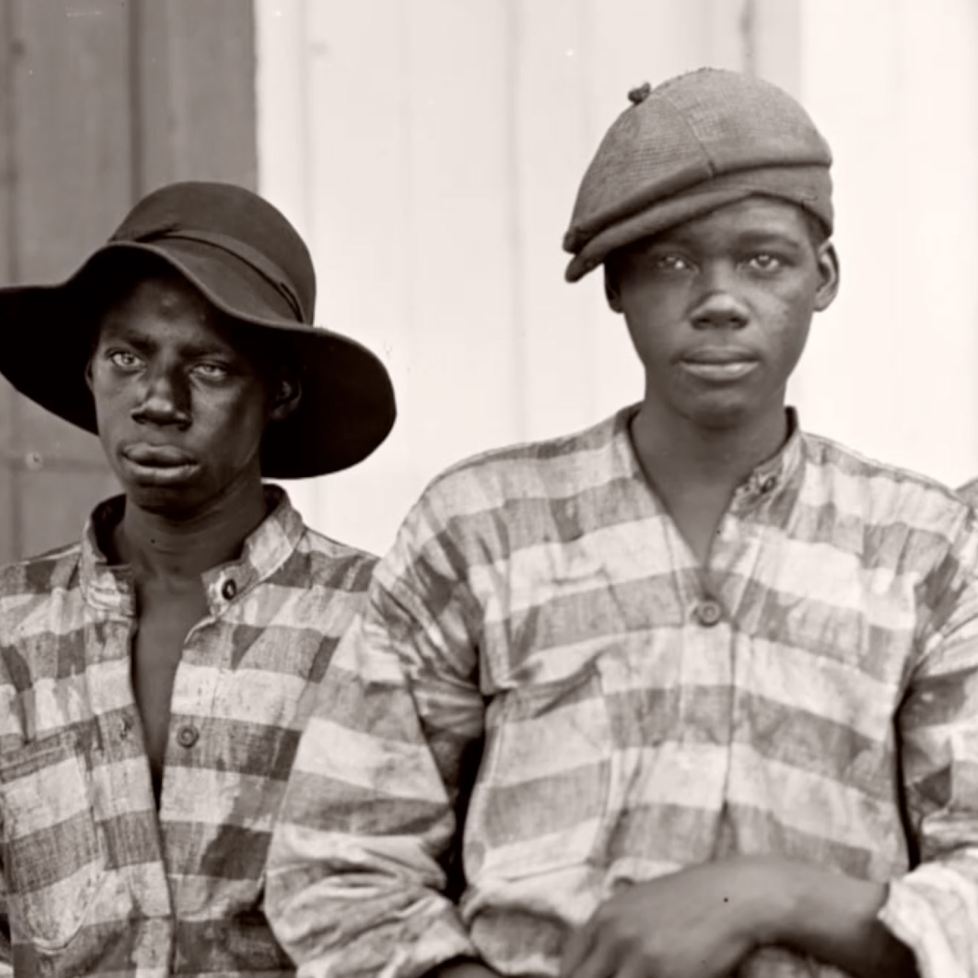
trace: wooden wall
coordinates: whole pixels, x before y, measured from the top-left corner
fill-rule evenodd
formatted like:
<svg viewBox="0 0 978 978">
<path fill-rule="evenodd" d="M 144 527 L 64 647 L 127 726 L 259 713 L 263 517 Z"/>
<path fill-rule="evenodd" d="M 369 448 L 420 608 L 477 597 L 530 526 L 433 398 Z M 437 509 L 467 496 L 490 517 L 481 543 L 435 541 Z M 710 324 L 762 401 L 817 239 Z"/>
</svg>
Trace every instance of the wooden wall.
<svg viewBox="0 0 978 978">
<path fill-rule="evenodd" d="M 203 178 L 225 179 L 256 186 L 254 25 L 251 4 L 239 0 L 0 0 L 0 282 L 58 281 L 72 272 L 89 251 L 107 238 L 136 199 L 157 186 L 176 179 Z M 116 490 L 96 439 L 49 415 L 21 397 L 0 378 L 0 563 L 75 539 L 93 502 Z M 5 329 L 22 328 L 19 324 L 0 323 L 0 342 Z"/>
</svg>

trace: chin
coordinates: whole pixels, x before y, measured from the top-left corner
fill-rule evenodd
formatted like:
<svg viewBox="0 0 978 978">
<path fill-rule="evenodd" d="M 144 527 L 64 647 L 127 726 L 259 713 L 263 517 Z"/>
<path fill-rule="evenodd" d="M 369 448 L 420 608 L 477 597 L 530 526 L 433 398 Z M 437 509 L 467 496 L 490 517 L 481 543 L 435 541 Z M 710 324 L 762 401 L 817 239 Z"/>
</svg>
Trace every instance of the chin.
<svg viewBox="0 0 978 978">
<path fill-rule="evenodd" d="M 742 426 L 749 421 L 751 412 L 744 404 L 727 404 L 720 405 L 698 406 L 695 410 L 688 412 L 687 416 L 697 427 L 710 431 L 722 432 L 732 430 Z"/>
<path fill-rule="evenodd" d="M 124 486 L 126 499 L 139 509 L 158 516 L 176 519 L 180 519 L 192 514 L 200 507 L 202 500 L 200 493 L 187 486 L 171 486 L 165 487 L 149 485 L 129 485 Z"/>
</svg>

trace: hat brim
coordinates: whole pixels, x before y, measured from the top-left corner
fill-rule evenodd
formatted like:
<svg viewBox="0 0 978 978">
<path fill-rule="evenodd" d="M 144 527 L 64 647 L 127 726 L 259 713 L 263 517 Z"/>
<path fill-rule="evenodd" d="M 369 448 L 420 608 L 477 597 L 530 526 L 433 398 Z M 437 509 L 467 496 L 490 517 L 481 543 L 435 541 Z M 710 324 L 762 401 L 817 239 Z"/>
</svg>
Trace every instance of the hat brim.
<svg viewBox="0 0 978 978">
<path fill-rule="evenodd" d="M 809 211 L 831 231 L 833 220 L 831 201 L 831 182 L 826 168 L 795 166 L 776 167 L 772 166 L 724 174 L 648 204 L 640 204 L 632 211 L 621 214 L 594 228 L 577 229 L 584 242 L 566 267 L 565 277 L 568 282 L 575 282 L 600 265 L 611 252 L 713 212 L 724 206 L 755 196 L 780 199 Z M 570 231 L 565 241 L 565 250 L 573 251 L 578 243 Z"/>
<path fill-rule="evenodd" d="M 271 285 L 239 263 L 223 261 L 192 243 L 167 242 L 165 247 L 140 242 L 114 242 L 98 250 L 72 277 L 57 285 L 0 288 L 0 320 L 4 336 L 0 348 L 0 370 L 17 390 L 49 411 L 85 430 L 97 434 L 95 406 L 84 375 L 93 342 L 91 327 L 86 328 L 85 294 L 92 277 L 110 269 L 113 254 L 136 251 L 156 255 L 188 279 L 215 307 L 245 327 L 286 339 L 302 370 L 302 393 L 298 406 L 287 419 L 270 423 L 262 443 L 262 475 L 285 479 L 310 477 L 343 470 L 365 459 L 383 442 L 397 417 L 393 387 L 385 366 L 364 345 L 338 332 L 301 323 L 282 314 L 282 297 Z"/>
</svg>

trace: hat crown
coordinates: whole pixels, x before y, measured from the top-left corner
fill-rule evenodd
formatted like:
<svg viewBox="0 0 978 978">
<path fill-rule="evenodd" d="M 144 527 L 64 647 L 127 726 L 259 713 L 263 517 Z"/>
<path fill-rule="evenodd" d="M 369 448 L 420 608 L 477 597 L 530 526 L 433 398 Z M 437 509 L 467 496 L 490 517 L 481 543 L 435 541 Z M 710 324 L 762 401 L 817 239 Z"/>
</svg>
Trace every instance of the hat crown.
<svg viewBox="0 0 978 978">
<path fill-rule="evenodd" d="M 110 242 L 151 242 L 174 238 L 182 238 L 213 246 L 244 262 L 269 281 L 285 296 L 298 321 L 311 324 L 314 318 L 316 291 L 315 271 L 308 249 L 299 234 L 285 216 L 269 202 L 243 187 L 221 182 L 189 181 L 170 184 L 151 193 L 137 203 L 110 238 Z"/>
<path fill-rule="evenodd" d="M 618 116 L 606 133 L 580 184 L 564 249 L 576 253 L 600 231 L 651 205 L 720 177 L 763 168 L 815 168 L 827 171 L 832 161 L 830 149 L 802 105 L 771 82 L 723 69 L 702 68 L 668 80 L 653 89 L 637 88 L 629 95 L 633 103 Z"/>
</svg>

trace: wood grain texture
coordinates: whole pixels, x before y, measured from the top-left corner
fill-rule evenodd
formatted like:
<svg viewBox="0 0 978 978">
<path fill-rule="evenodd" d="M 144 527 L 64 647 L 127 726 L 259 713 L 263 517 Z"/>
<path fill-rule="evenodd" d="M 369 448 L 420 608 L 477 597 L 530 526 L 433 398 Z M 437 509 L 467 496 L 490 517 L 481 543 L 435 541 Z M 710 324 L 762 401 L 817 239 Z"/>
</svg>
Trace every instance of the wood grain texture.
<svg viewBox="0 0 978 978">
<path fill-rule="evenodd" d="M 134 149 L 137 190 L 140 194 L 177 179 L 224 179 L 252 188 L 256 187 L 254 23 L 250 4 L 239 0 L 131 0 L 136 141 Z"/>
</svg>

